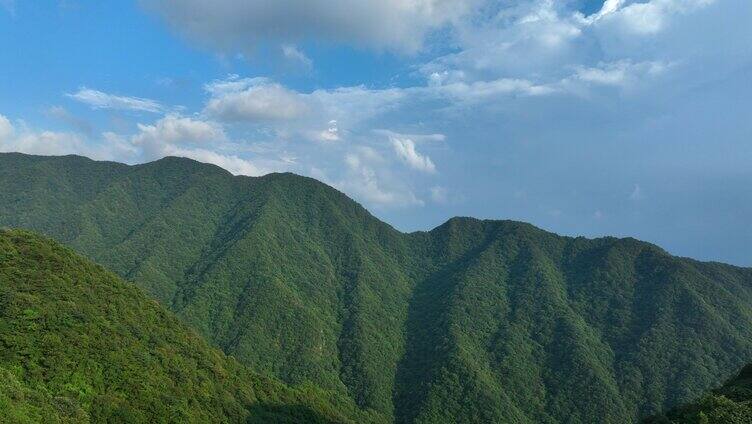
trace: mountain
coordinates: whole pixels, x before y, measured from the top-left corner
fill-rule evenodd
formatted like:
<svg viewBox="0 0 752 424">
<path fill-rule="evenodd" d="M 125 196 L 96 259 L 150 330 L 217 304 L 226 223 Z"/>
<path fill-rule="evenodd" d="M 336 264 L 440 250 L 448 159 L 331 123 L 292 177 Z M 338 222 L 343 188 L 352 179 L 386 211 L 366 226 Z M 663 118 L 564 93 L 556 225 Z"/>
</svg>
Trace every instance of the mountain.
<svg viewBox="0 0 752 424">
<path fill-rule="evenodd" d="M 52 241 L 25 231 L 0 229 L 0 423 L 45 423 L 126 422 L 130 423 L 179 422 L 230 422 L 234 423 L 299 422 L 337 423 L 352 422 L 336 411 L 344 409 L 329 404 L 325 393 L 310 389 L 296 390 L 252 373 L 205 342 L 170 313 L 131 284 Z"/>
<path fill-rule="evenodd" d="M 644 424 L 747 424 L 752 422 L 752 364 L 744 367 L 740 373 L 721 387 L 705 395 L 697 401 L 682 406 L 671 411 L 664 415 L 655 416 L 645 420 Z"/>
<path fill-rule="evenodd" d="M 294 385 L 309 383 L 353 400 L 362 410 L 384 422 L 409 423 L 478 422 L 550 423 L 625 423 L 691 401 L 752 359 L 752 270 L 674 257 L 654 245 L 631 239 L 561 237 L 524 223 L 456 218 L 431 231 L 403 234 L 377 219 L 345 195 L 313 179 L 287 174 L 271 174 L 260 178 L 235 177 L 220 168 L 176 157 L 136 166 L 94 161 L 79 157 L 42 157 L 0 154 L 0 225 L 28 228 L 49 235 L 138 285 L 215 345 L 255 371 Z"/>
</svg>

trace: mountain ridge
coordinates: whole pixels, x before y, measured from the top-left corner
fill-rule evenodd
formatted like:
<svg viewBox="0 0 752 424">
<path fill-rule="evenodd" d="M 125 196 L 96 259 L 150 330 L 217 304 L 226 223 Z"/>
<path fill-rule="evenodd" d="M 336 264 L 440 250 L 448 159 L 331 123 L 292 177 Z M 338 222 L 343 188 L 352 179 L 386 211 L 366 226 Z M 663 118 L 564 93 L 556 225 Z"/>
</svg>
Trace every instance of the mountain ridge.
<svg viewBox="0 0 752 424">
<path fill-rule="evenodd" d="M 335 187 L 312 177 L 292 172 L 273 172 L 259 176 L 235 175 L 220 166 L 186 157 L 169 155 L 152 161 L 136 164 L 129 164 L 113 161 L 92 159 L 85 156 L 75 154 L 63 155 L 33 155 L 15 152 L 0 152 L 0 155 L 34 158 L 52 159 L 57 158 L 66 158 L 104 164 L 110 164 L 126 168 L 153 166 L 167 162 L 187 163 L 204 167 L 209 167 L 229 176 L 240 179 L 291 178 L 306 180 L 335 191 L 356 204 L 371 216 L 400 234 L 411 235 L 433 232 L 449 224 L 453 221 L 465 221 L 485 223 L 494 223 L 528 225 L 536 230 L 567 239 L 582 239 L 591 241 L 606 240 L 630 240 L 651 245 L 665 251 L 663 247 L 651 242 L 630 236 L 605 236 L 591 237 L 579 235 L 564 235 L 543 228 L 529 222 L 511 219 L 480 218 L 463 215 L 452 216 L 436 226 L 425 230 L 404 231 L 396 228 L 391 224 L 373 215 L 363 205 Z M 686 259 L 703 263 L 712 263 L 744 269 L 752 269 L 750 266 L 738 265 L 716 260 L 701 260 L 686 256 L 676 255 L 667 251 L 665 252 L 680 259 Z"/>
<path fill-rule="evenodd" d="M 292 172 L 273 172 L 259 176 L 234 175 L 220 166 L 186 157 L 169 155 L 152 161 L 136 164 L 129 164 L 113 161 L 92 159 L 85 156 L 75 154 L 63 155 L 33 155 L 15 152 L 0 153 L 0 155 L 10 157 L 48 159 L 52 160 L 57 158 L 66 159 L 82 160 L 87 162 L 112 165 L 124 168 L 131 168 L 151 166 L 169 162 L 186 163 L 203 167 L 211 167 L 229 176 L 240 179 L 290 178 L 301 179 L 322 185 L 329 189 L 336 191 L 349 200 L 355 203 L 365 211 L 385 225 L 404 235 L 430 233 L 455 221 L 475 221 L 483 223 L 502 223 L 528 225 L 537 230 L 561 237 L 576 239 L 581 238 L 587 240 L 614 239 L 621 240 L 634 240 L 642 243 L 655 244 L 629 236 L 622 237 L 608 236 L 593 237 L 561 235 L 553 231 L 547 230 L 528 222 L 509 219 L 478 218 L 471 216 L 458 215 L 448 218 L 442 223 L 432 228 L 424 230 L 404 231 L 397 229 L 392 225 L 371 214 L 364 206 L 337 188 L 315 178 Z M 717 261 L 699 261 L 703 262 L 716 263 L 743 268 L 751 268 Z M 695 260 L 694 258 L 677 256 L 683 258 Z"/>
<path fill-rule="evenodd" d="M 429 231 L 403 233 L 382 222 L 348 196 L 316 180 L 287 173 L 260 177 L 238 177 L 194 161 L 174 158 L 128 167 L 94 162 L 73 170 L 56 158 L 0 157 L 0 225 L 28 227 L 52 236 L 138 284 L 220 348 L 255 370 L 293 384 L 311 382 L 349 397 L 363 409 L 377 411 L 388 422 L 553 422 L 633 421 L 687 401 L 720 382 L 752 358 L 752 286 L 752 269 L 677 258 L 657 246 L 630 238 L 563 237 L 525 223 L 456 217 Z"/>
</svg>

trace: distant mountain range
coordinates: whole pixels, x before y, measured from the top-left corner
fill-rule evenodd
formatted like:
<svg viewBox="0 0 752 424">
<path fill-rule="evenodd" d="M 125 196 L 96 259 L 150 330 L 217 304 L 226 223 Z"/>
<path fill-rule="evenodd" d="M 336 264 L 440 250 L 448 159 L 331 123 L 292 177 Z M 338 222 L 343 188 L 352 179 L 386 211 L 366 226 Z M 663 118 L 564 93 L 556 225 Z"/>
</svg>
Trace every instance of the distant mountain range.
<svg viewBox="0 0 752 424">
<path fill-rule="evenodd" d="M 41 157 L 0 153 L 0 226 L 30 229 L 55 239 L 137 285 L 214 345 L 243 364 L 236 384 L 242 384 L 248 369 L 295 387 L 309 387 L 319 407 L 309 410 L 320 415 L 332 404 L 342 405 L 342 415 L 357 422 L 406 423 L 626 423 L 676 407 L 719 385 L 752 359 L 752 269 L 674 257 L 654 245 L 631 239 L 562 237 L 519 222 L 455 218 L 429 232 L 401 233 L 379 220 L 345 195 L 315 180 L 290 174 L 272 174 L 257 178 L 233 176 L 220 168 L 181 158 L 167 158 L 148 164 L 132 166 L 77 157 Z"/>
</svg>

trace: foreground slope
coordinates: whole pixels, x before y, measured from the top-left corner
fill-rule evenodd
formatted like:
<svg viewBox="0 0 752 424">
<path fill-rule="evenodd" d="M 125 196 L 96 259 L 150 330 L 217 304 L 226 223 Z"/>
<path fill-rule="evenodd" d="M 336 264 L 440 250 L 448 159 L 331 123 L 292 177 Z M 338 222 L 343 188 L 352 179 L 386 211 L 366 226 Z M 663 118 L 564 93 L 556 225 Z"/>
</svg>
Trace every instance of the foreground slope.
<svg viewBox="0 0 752 424">
<path fill-rule="evenodd" d="M 163 422 L 346 422 L 317 393 L 296 391 L 247 371 L 242 366 L 210 347 L 166 310 L 147 298 L 136 288 L 54 242 L 23 231 L 0 230 L 0 422 L 129 422 L 140 423 Z"/>
<path fill-rule="evenodd" d="M 522 223 L 456 218 L 429 232 L 404 234 L 379 221 L 343 194 L 314 180 L 285 173 L 257 178 L 235 177 L 217 167 L 175 157 L 137 166 L 98 162 L 78 157 L 40 157 L 0 154 L 0 225 L 21 226 L 44 232 L 92 258 L 140 286 L 219 347 L 253 369 L 296 384 L 309 381 L 347 397 L 386 422 L 415 423 L 470 422 L 554 423 L 629 422 L 690 400 L 723 381 L 752 357 L 752 270 L 673 257 L 657 247 L 631 239 L 589 239 L 561 237 Z"/>
<path fill-rule="evenodd" d="M 721 387 L 705 395 L 697 401 L 684 405 L 669 412 L 664 415 L 655 416 L 645 420 L 645 424 L 747 424 L 752 422 L 752 365 L 747 365 L 737 376 L 730 380 Z"/>
</svg>

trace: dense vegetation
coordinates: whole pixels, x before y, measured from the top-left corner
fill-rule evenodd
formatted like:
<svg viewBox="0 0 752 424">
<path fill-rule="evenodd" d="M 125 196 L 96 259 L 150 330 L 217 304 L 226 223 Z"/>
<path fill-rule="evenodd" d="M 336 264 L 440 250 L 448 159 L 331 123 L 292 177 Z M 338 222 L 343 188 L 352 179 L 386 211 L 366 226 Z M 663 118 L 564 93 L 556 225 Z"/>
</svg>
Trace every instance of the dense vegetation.
<svg viewBox="0 0 752 424">
<path fill-rule="evenodd" d="M 745 424 L 752 423 L 752 365 L 747 365 L 737 376 L 718 389 L 711 392 L 694 402 L 675 409 L 664 415 L 656 416 L 645 420 L 645 424 Z"/>
<path fill-rule="evenodd" d="M 161 306 L 149 299 L 137 288 L 53 242 L 24 231 L 0 229 L 0 423 L 112 423 L 299 422 L 350 422 L 331 406 L 323 393 L 311 389 L 293 390 L 269 379 L 257 376 L 206 343 Z"/>
<path fill-rule="evenodd" d="M 630 239 L 563 238 L 522 223 L 456 218 L 430 232 L 403 234 L 382 223 L 346 196 L 314 180 L 283 173 L 258 178 L 234 177 L 220 168 L 174 157 L 139 166 L 92 161 L 79 157 L 39 157 L 11 154 L 0 156 L 0 225 L 30 228 L 52 236 L 140 286 L 217 346 L 257 372 L 279 378 L 290 384 L 310 383 L 348 398 L 381 422 L 406 423 L 483 422 L 549 423 L 626 423 L 689 401 L 725 379 L 752 357 L 752 270 L 673 257 L 653 245 Z"/>
</svg>

